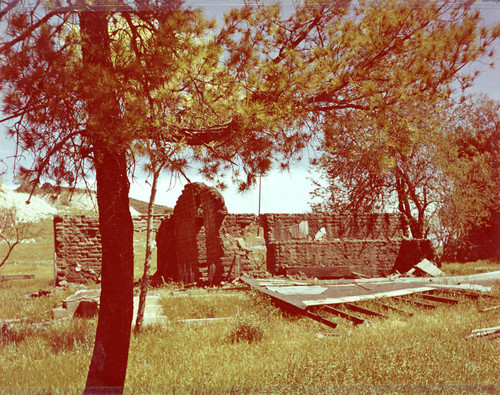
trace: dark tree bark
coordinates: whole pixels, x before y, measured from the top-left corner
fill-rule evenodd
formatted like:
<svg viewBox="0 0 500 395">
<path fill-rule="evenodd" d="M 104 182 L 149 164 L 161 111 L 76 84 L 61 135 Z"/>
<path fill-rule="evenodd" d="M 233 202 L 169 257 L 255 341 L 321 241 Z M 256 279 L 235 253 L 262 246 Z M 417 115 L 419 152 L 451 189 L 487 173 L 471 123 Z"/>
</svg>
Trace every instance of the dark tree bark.
<svg viewBox="0 0 500 395">
<path fill-rule="evenodd" d="M 116 153 L 104 152 L 96 165 L 97 183 L 97 197 L 99 209 L 99 223 L 102 245 L 101 295 L 99 316 L 93 355 L 87 378 L 86 393 L 105 392 L 122 392 L 126 374 L 133 310 L 133 225 L 129 208 L 129 183 L 126 170 L 126 158 L 124 153 Z"/>
<path fill-rule="evenodd" d="M 97 187 L 97 197 L 102 248 L 101 291 L 100 310 L 93 354 L 88 374 L 85 393 L 111 392 L 122 393 L 125 381 L 133 313 L 133 225 L 129 207 L 129 183 L 127 171 L 127 142 L 122 132 L 118 99 L 111 78 L 113 77 L 108 32 L 108 15 L 104 12 L 82 12 L 80 16 L 80 26 L 82 38 L 82 57 L 84 68 L 82 78 L 84 82 L 82 88 L 88 109 L 87 134 L 93 145 Z"/>
</svg>

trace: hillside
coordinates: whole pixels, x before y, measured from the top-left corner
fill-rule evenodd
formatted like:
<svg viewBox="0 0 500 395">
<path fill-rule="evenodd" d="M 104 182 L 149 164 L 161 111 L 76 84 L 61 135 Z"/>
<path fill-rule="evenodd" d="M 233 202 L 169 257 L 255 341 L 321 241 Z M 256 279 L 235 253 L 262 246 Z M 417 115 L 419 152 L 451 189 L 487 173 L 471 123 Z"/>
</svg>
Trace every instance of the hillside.
<svg viewBox="0 0 500 395">
<path fill-rule="evenodd" d="M 147 212 L 148 203 L 143 201 L 132 198 L 129 198 L 130 206 L 138 212 L 142 214 L 146 214 Z M 155 214 L 164 214 L 173 212 L 173 209 L 169 207 L 163 205 L 155 204 L 154 210 Z"/>
<path fill-rule="evenodd" d="M 29 222 L 34 221 L 58 214 L 88 214 L 97 212 L 97 207 L 96 192 L 83 189 L 72 189 L 63 187 L 55 187 L 47 183 L 40 187 L 36 188 L 28 206 L 26 202 L 29 196 L 30 187 L 23 186 L 13 191 L 0 183 L 0 207 L 16 207 L 19 218 Z M 136 199 L 130 198 L 130 206 L 132 215 L 146 214 L 148 203 Z M 155 214 L 169 213 L 173 210 L 167 206 L 159 205 L 155 205 Z"/>
</svg>

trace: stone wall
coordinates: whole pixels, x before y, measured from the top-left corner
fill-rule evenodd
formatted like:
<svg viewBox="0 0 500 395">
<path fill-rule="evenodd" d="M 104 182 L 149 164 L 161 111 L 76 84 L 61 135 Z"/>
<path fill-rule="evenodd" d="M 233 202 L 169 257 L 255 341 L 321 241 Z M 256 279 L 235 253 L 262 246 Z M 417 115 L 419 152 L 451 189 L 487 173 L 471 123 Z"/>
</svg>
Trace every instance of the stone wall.
<svg viewBox="0 0 500 395">
<path fill-rule="evenodd" d="M 59 285 L 64 281 L 69 282 L 82 283 L 90 281 L 99 282 L 102 262 L 101 258 L 102 254 L 101 237 L 99 230 L 99 225 L 98 216 L 74 215 L 54 216 L 55 267 L 56 273 L 56 284 Z M 133 216 L 134 231 L 141 232 L 146 230 L 146 225 L 147 215 Z M 155 215 L 153 223 L 154 230 L 158 229 L 160 223 L 169 215 Z"/>
<path fill-rule="evenodd" d="M 257 216 L 250 214 L 237 215 L 228 213 L 222 195 L 214 188 L 201 183 L 192 183 L 186 185 L 181 195 L 177 200 L 172 217 L 162 223 L 157 234 L 158 259 L 157 264 L 158 270 L 155 275 L 156 279 L 179 281 L 187 283 L 198 282 L 212 284 L 216 284 L 252 270 L 252 261 L 241 239 L 245 233 L 247 227 L 257 222 Z"/>
<path fill-rule="evenodd" d="M 354 217 L 341 214 L 309 213 L 311 214 L 262 214 L 261 222 L 264 228 L 267 248 L 267 268 L 271 274 L 285 274 L 289 268 L 339 268 L 339 273 L 354 272 L 369 276 L 384 276 L 393 271 L 401 249 L 403 223 L 400 214 L 367 214 Z"/>
<path fill-rule="evenodd" d="M 341 214 L 312 213 L 306 214 L 265 214 L 258 217 L 253 214 L 228 214 L 222 195 L 214 188 L 201 183 L 192 183 L 186 185 L 171 215 L 160 215 L 155 217 L 154 226 L 157 230 L 157 271 L 154 277 L 161 282 L 170 280 L 191 283 L 219 284 L 242 275 L 262 275 L 264 270 L 272 274 L 285 274 L 294 270 L 331 272 L 337 268 L 341 274 L 354 272 L 368 276 L 384 276 L 395 270 L 405 272 L 424 257 L 432 259 L 432 249 L 429 240 L 408 240 L 403 238 L 403 222 L 400 214 L 366 214 L 355 217 Z M 64 215 L 54 219 L 57 282 L 65 281 L 72 282 L 99 281 L 101 262 L 101 245 L 97 217 Z M 135 231 L 144 231 L 146 227 L 146 216 L 133 217 Z"/>
</svg>

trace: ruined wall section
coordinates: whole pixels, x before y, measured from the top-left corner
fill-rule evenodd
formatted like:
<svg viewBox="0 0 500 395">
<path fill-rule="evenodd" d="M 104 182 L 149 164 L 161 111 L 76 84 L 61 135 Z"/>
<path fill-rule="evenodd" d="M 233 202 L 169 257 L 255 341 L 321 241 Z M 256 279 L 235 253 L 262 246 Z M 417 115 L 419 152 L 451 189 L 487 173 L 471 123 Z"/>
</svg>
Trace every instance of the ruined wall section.
<svg viewBox="0 0 500 395">
<path fill-rule="evenodd" d="M 284 274 L 289 269 L 318 267 L 339 268 L 369 276 L 379 276 L 386 275 L 392 271 L 400 251 L 402 240 L 402 217 L 398 214 L 366 214 L 355 217 L 338 214 L 312 213 L 308 214 L 264 214 L 261 219 L 264 229 L 267 248 L 267 269 L 274 274 Z"/>
<path fill-rule="evenodd" d="M 251 225 L 255 225 L 258 221 L 257 216 L 250 214 L 228 214 L 223 197 L 215 188 L 209 187 L 202 183 L 192 183 L 186 185 L 176 203 L 172 217 L 162 224 L 157 235 L 158 257 L 158 270 L 154 278 L 163 281 L 172 280 L 188 283 L 197 282 L 215 284 L 232 279 L 252 269 L 252 263 L 251 252 L 242 241 L 247 228 Z"/>
<path fill-rule="evenodd" d="M 222 195 L 214 188 L 200 183 L 199 197 L 203 215 L 203 223 L 204 233 L 206 262 L 199 262 L 201 275 L 203 275 L 203 279 L 207 279 L 210 284 L 218 284 L 223 279 L 224 269 L 226 263 L 224 259 L 224 247 L 220 232 L 221 225 L 227 213 L 227 209 Z"/>
<path fill-rule="evenodd" d="M 102 262 L 102 253 L 101 236 L 99 230 L 99 221 L 98 216 L 78 215 L 63 215 L 54 217 L 55 266 L 56 274 L 56 284 L 60 286 L 64 282 L 84 283 L 90 281 L 99 282 Z M 134 232 L 141 232 L 146 230 L 147 215 L 133 216 Z M 154 229 L 157 230 L 160 224 L 168 215 L 158 215 L 154 217 L 153 224 Z"/>
<path fill-rule="evenodd" d="M 178 277 L 173 280 L 180 281 L 187 283 L 198 281 L 199 277 L 198 260 L 206 254 L 204 245 L 202 238 L 203 234 L 199 234 L 203 224 L 203 212 L 200 206 L 201 202 L 199 197 L 197 184 L 187 184 L 177 201 L 174 210 L 171 224 L 174 228 L 173 232 L 175 239 L 175 246 L 176 250 L 175 255 L 176 262 L 168 262 L 167 265 L 176 265 L 178 268 Z"/>
<path fill-rule="evenodd" d="M 266 240 L 271 242 L 275 241 L 312 240 L 361 239 L 378 239 L 397 238 L 401 237 L 402 223 L 402 218 L 400 214 L 391 214 L 387 213 L 377 214 L 372 213 L 356 216 L 340 214 L 314 213 L 307 213 L 303 214 L 262 214 L 262 221 L 266 234 Z"/>
<path fill-rule="evenodd" d="M 223 236 L 224 250 L 224 278 L 228 280 L 244 275 L 260 275 L 265 269 L 265 241 L 259 231 L 260 227 L 260 221 L 258 216 L 254 214 L 228 214 L 223 221 L 221 232 Z"/>
</svg>

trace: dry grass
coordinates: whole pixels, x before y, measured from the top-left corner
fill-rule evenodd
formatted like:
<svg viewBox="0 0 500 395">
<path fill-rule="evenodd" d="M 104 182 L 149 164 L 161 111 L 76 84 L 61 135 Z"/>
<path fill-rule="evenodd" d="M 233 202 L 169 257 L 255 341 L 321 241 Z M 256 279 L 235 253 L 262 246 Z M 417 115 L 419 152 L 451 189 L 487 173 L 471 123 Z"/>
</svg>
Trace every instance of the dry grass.
<svg viewBox="0 0 500 395">
<path fill-rule="evenodd" d="M 341 324 L 334 332 L 340 336 L 329 336 L 329 329 L 309 319 L 286 315 L 270 304 L 268 300 L 252 292 L 239 292 L 191 290 L 186 297 L 175 297 L 168 292 L 162 301 L 165 313 L 174 319 L 201 318 L 206 311 L 207 316 L 234 318 L 203 326 L 188 326 L 173 324 L 162 327 L 150 327 L 132 339 L 126 387 L 127 393 L 206 392 L 326 393 L 389 392 L 491 392 L 499 389 L 498 360 L 500 341 L 483 339 L 469 340 L 463 339 L 472 329 L 498 325 L 498 312 L 479 313 L 478 307 L 482 307 L 487 301 L 474 302 L 463 298 L 458 306 L 448 306 L 429 311 L 405 307 L 415 313 L 411 318 L 392 313 L 387 320 L 375 320 L 372 327 L 354 326 L 340 319 L 331 318 Z M 19 329 L 24 332 L 19 341 L 0 341 L 0 386 L 10 391 L 25 392 L 34 387 L 40 387 L 49 392 L 77 392 L 84 384 L 92 349 L 91 342 L 95 329 L 95 321 L 77 320 L 35 330 L 26 326 Z M 500 287 L 494 293 L 500 298 Z"/>
<path fill-rule="evenodd" d="M 488 272 L 500 270 L 500 261 L 496 260 L 478 260 L 478 261 L 462 263 L 443 263 L 442 270 L 448 275 L 467 275 Z"/>
<path fill-rule="evenodd" d="M 462 298 L 458 306 L 443 306 L 432 312 L 404 306 L 415 314 L 411 317 L 391 313 L 386 320 L 374 319 L 371 327 L 355 326 L 339 318 L 329 317 L 340 324 L 332 337 L 330 329 L 309 319 L 287 315 L 271 305 L 268 300 L 253 292 L 191 289 L 182 294 L 169 287 L 163 291 L 162 303 L 165 315 L 172 321 L 193 318 L 233 317 L 207 326 L 190 326 L 171 324 L 164 327 L 150 327 L 132 338 L 126 386 L 126 393 L 205 392 L 264 393 L 392 393 L 396 392 L 429 393 L 443 392 L 492 393 L 500 391 L 498 360 L 500 341 L 482 339 L 464 340 L 472 329 L 499 325 L 498 309 L 482 313 L 478 310 L 490 304 L 485 300 L 475 302 Z M 96 323 L 96 319 L 69 321 L 41 327 L 28 323 L 2 327 L 0 333 L 0 393 L 80 393 L 84 385 L 92 351 L 92 344 Z M 50 235 L 32 244 L 23 245 L 2 270 L 2 274 L 36 274 L 36 280 L 9 281 L 0 283 L 0 318 L 27 318 L 34 323 L 50 319 L 51 310 L 70 294 L 70 290 L 39 298 L 26 298 L 22 294 L 40 289 L 52 290 L 52 240 Z M 467 274 L 480 272 L 479 267 L 498 268 L 498 262 L 481 261 L 462 265 L 447 264 L 442 268 L 449 274 Z M 137 274 L 142 272 L 142 235 L 136 234 Z M 500 290 L 498 286 L 495 290 L 498 305 Z"/>
</svg>

